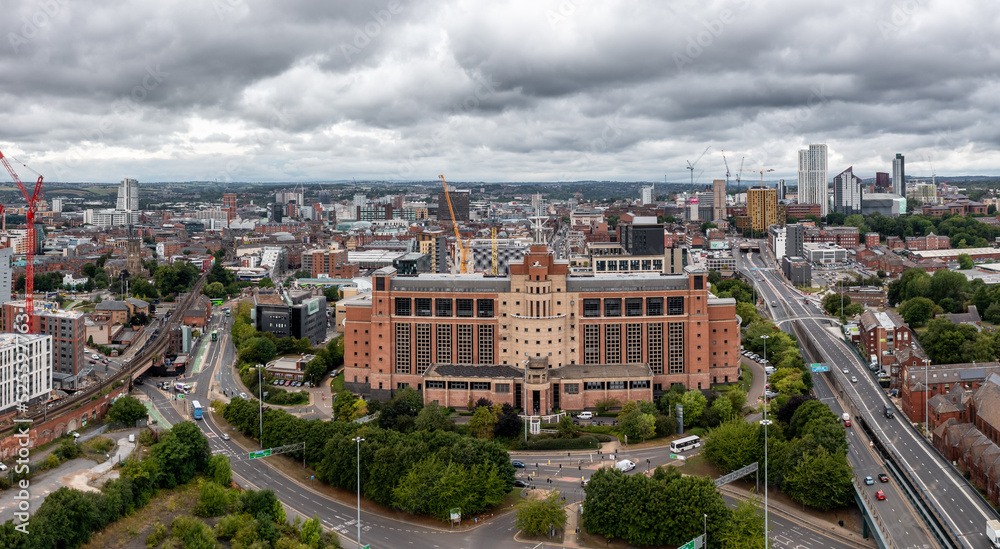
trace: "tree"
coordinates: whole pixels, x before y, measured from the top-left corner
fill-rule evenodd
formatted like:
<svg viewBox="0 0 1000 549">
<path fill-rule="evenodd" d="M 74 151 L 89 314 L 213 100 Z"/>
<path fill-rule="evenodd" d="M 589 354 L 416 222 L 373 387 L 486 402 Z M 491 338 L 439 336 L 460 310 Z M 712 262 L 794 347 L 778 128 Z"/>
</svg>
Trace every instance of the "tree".
<svg viewBox="0 0 1000 549">
<path fill-rule="evenodd" d="M 651 413 L 646 413 L 637 405 L 633 401 L 629 401 L 623 407 L 617 418 L 619 430 L 626 438 L 630 438 L 634 441 L 640 439 L 644 440 L 655 435 L 655 416 Z"/>
<path fill-rule="evenodd" d="M 478 406 L 469 422 L 469 426 L 470 434 L 477 438 L 484 439 L 492 439 L 494 436 L 494 428 L 497 423 L 497 416 L 489 406 Z"/>
<path fill-rule="evenodd" d="M 974 268 L 974 262 L 969 254 L 964 253 L 957 256 L 957 260 L 959 264 L 959 268 L 963 270 L 969 270 Z"/>
<path fill-rule="evenodd" d="M 134 397 L 128 396 L 124 396 L 117 399 L 108 411 L 106 417 L 109 422 L 122 424 L 132 426 L 138 421 L 147 418 L 148 411 L 144 404 Z"/>
<path fill-rule="evenodd" d="M 784 491 L 794 500 L 825 511 L 830 509 L 847 505 L 853 501 L 852 473 L 845 456 L 830 454 L 824 447 L 820 446 L 815 450 L 807 454 L 792 468 L 785 474 Z"/>
<path fill-rule="evenodd" d="M 736 313 L 741 320 L 741 326 L 745 327 L 760 318 L 756 309 L 752 304 L 743 302 L 736 302 Z"/>
<path fill-rule="evenodd" d="M 572 418 L 569 414 L 565 414 L 560 419 L 558 425 L 558 436 L 561 438 L 574 438 L 577 430 L 573 422 Z"/>
<path fill-rule="evenodd" d="M 547 534 L 551 528 L 562 531 L 567 521 L 567 515 L 561 500 L 561 493 L 557 490 L 553 490 L 544 498 L 529 498 L 520 502 L 517 506 L 515 526 L 527 535 L 538 535 Z"/>
<path fill-rule="evenodd" d="M 438 430 L 447 431 L 453 430 L 454 422 L 449 418 L 445 409 L 435 402 L 431 402 L 423 407 L 418 414 L 415 423 L 417 429 L 423 431 L 434 431 Z"/>
<path fill-rule="evenodd" d="M 201 517 L 213 517 L 225 514 L 228 506 L 229 499 L 225 488 L 212 481 L 202 483 L 199 499 L 194 510 L 195 515 Z"/>
<path fill-rule="evenodd" d="M 707 459 L 725 473 L 730 472 L 757 461 L 762 454 L 762 449 L 759 433 L 760 427 L 758 423 L 750 423 L 738 418 L 723 423 L 709 431 L 705 438 L 703 453 Z"/>
<path fill-rule="evenodd" d="M 696 423 L 701 417 L 707 403 L 706 397 L 698 390 L 691 390 L 684 393 L 681 402 L 683 406 L 685 423 L 689 425 Z"/>
<path fill-rule="evenodd" d="M 708 276 L 708 282 L 711 284 L 719 284 L 722 280 L 721 275 L 718 270 L 710 269 Z"/>
<path fill-rule="evenodd" d="M 521 420 L 513 406 L 507 403 L 499 405 L 499 412 L 496 413 L 497 419 L 497 423 L 494 429 L 495 436 L 498 437 L 510 438 L 518 436 L 521 432 L 522 426 Z"/>
<path fill-rule="evenodd" d="M 764 541 L 765 530 L 763 516 L 761 512 L 761 498 L 752 495 L 748 500 L 739 501 L 734 509 L 726 527 L 722 528 L 714 537 L 713 545 L 720 547 L 738 547 L 746 549 L 766 549 Z"/>
<path fill-rule="evenodd" d="M 239 361 L 251 364 L 265 364 L 274 359 L 277 354 L 277 347 L 269 338 L 263 337 L 253 337 L 245 342 L 239 349 Z"/>
<path fill-rule="evenodd" d="M 228 457 L 224 455 L 213 455 L 209 460 L 206 469 L 206 475 L 220 486 L 225 487 L 229 487 L 232 483 L 232 475 L 230 462 Z"/>
<path fill-rule="evenodd" d="M 275 286 L 273 282 L 270 278 L 264 278 L 259 281 L 258 286 L 262 288 L 274 288 Z"/>
<path fill-rule="evenodd" d="M 915 297 L 904 302 L 899 306 L 898 311 L 904 320 L 912 327 L 917 327 L 922 325 L 931 319 L 934 306 L 934 302 L 927 298 L 923 297 Z"/>
<path fill-rule="evenodd" d="M 717 413 L 722 421 L 728 421 L 733 417 L 734 413 L 732 402 L 726 396 L 720 396 L 713 401 L 711 408 L 713 410 Z"/>
<path fill-rule="evenodd" d="M 222 283 L 218 282 L 213 282 L 204 285 L 203 289 L 203 293 L 207 296 L 212 299 L 221 299 L 227 296 L 226 295 L 225 288 Z"/>
</svg>

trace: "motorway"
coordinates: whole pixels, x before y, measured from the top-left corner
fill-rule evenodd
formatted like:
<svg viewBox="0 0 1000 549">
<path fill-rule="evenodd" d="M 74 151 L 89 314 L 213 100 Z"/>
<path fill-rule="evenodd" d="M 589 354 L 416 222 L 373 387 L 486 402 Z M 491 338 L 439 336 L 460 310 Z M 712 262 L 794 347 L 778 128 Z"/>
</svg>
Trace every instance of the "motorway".
<svg viewBox="0 0 1000 549">
<path fill-rule="evenodd" d="M 986 521 L 999 516 L 970 484 L 936 451 L 898 411 L 893 419 L 883 417 L 883 407 L 891 402 L 868 370 L 867 365 L 839 334 L 839 326 L 812 304 L 806 305 L 798 291 L 786 285 L 770 256 L 750 253 L 742 270 L 750 276 L 776 321 L 787 331 L 792 331 L 791 318 L 814 341 L 821 356 L 817 358 L 831 367 L 831 373 L 813 375 L 814 389 L 819 397 L 839 411 L 839 405 L 833 402 L 835 394 L 846 401 L 853 417 L 867 422 L 877 437 L 893 455 L 919 493 L 919 499 L 927 503 L 944 526 L 947 541 L 941 546 L 983 548 L 991 546 L 985 535 Z M 939 545 L 926 522 L 910 504 L 912 500 L 901 492 L 908 487 L 890 474 L 891 481 L 886 489 L 887 500 L 874 502 L 885 527 L 883 531 L 897 547 L 927 547 Z M 850 458 L 859 478 L 884 471 L 885 462 L 870 449 L 865 452 L 863 434 L 857 424 L 849 431 L 851 447 Z M 849 382 L 849 376 L 857 376 L 858 383 Z M 866 492 L 873 488 L 861 485 Z"/>
</svg>

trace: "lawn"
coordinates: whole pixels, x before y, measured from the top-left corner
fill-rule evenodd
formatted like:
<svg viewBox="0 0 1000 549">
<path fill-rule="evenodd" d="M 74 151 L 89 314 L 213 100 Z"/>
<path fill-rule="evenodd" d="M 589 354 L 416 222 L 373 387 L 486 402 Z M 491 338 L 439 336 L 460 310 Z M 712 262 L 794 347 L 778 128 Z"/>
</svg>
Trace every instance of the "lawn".
<svg viewBox="0 0 1000 549">
<path fill-rule="evenodd" d="M 740 380 L 740 387 L 743 392 L 748 394 L 753 382 L 753 373 L 751 369 L 747 366 L 741 363 L 741 370 L 742 374 Z"/>
<path fill-rule="evenodd" d="M 344 390 L 345 390 L 344 381 L 344 372 L 342 369 L 331 381 L 331 387 L 333 394 L 336 394 Z"/>
</svg>

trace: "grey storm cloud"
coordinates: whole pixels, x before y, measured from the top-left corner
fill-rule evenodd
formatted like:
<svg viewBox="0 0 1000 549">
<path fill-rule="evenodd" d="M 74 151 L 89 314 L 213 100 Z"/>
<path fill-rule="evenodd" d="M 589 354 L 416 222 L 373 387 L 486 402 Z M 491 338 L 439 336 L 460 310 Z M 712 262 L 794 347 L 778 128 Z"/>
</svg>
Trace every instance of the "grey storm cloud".
<svg viewBox="0 0 1000 549">
<path fill-rule="evenodd" d="M 775 176 L 796 179 L 796 151 L 810 143 L 829 143 L 831 174 L 851 164 L 863 176 L 886 170 L 894 153 L 907 153 L 909 173 L 930 172 L 918 159 L 933 157 L 939 174 L 995 174 L 1000 158 L 998 50 L 994 44 L 1000 25 L 1000 4 L 960 0 L 795 1 L 791 0 L 633 1 L 560 0 L 479 2 L 471 0 L 435 1 L 190 0 L 162 1 L 40 0 L 10 3 L 0 24 L 0 148 L 56 181 L 115 181 L 127 176 L 149 181 L 214 180 L 432 179 L 440 172 L 457 181 L 622 179 L 687 181 L 685 163 L 712 146 L 699 168 L 704 182 L 724 174 L 720 149 L 754 169 L 773 168 Z"/>
</svg>

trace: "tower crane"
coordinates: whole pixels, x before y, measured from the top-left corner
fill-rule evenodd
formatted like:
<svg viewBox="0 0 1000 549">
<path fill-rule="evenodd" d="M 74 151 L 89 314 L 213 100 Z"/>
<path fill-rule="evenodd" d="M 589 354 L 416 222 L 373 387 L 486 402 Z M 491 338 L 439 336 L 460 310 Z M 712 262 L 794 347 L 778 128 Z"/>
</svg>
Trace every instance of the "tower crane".
<svg viewBox="0 0 1000 549">
<path fill-rule="evenodd" d="M 38 203 L 42 199 L 43 189 L 43 177 L 39 174 L 33 191 L 30 195 L 26 188 L 2 152 L 0 150 L 0 160 L 20 190 L 27 203 L 26 213 L 27 229 L 27 267 L 25 289 L 26 293 L 25 306 L 26 324 L 15 323 L 15 329 L 23 333 L 34 333 L 33 285 L 35 249 L 37 245 L 37 240 L 34 222 Z"/>
<path fill-rule="evenodd" d="M 442 181 L 446 199 L 451 216 L 456 239 L 456 244 L 460 258 L 460 273 L 465 274 L 467 271 L 467 248 L 464 246 L 455 216 L 453 207 L 445 178 L 443 175 L 438 175 Z"/>
<path fill-rule="evenodd" d="M 691 190 L 693 193 L 694 187 L 694 174 L 693 174 L 695 166 L 708 151 L 712 147 L 709 145 L 701 154 L 695 161 L 694 163 L 687 161 L 687 168 L 690 172 L 691 184 Z"/>
<path fill-rule="evenodd" d="M 740 166 L 736 173 L 736 181 L 738 189 L 737 191 L 737 195 L 741 194 L 741 173 L 743 170 L 743 165 L 745 158 L 745 156 L 741 158 Z"/>
<path fill-rule="evenodd" d="M 761 178 L 761 188 L 764 188 L 763 181 L 763 174 L 775 171 L 774 169 L 763 169 L 759 170 L 741 170 L 741 171 L 753 173 L 759 173 Z"/>
</svg>

